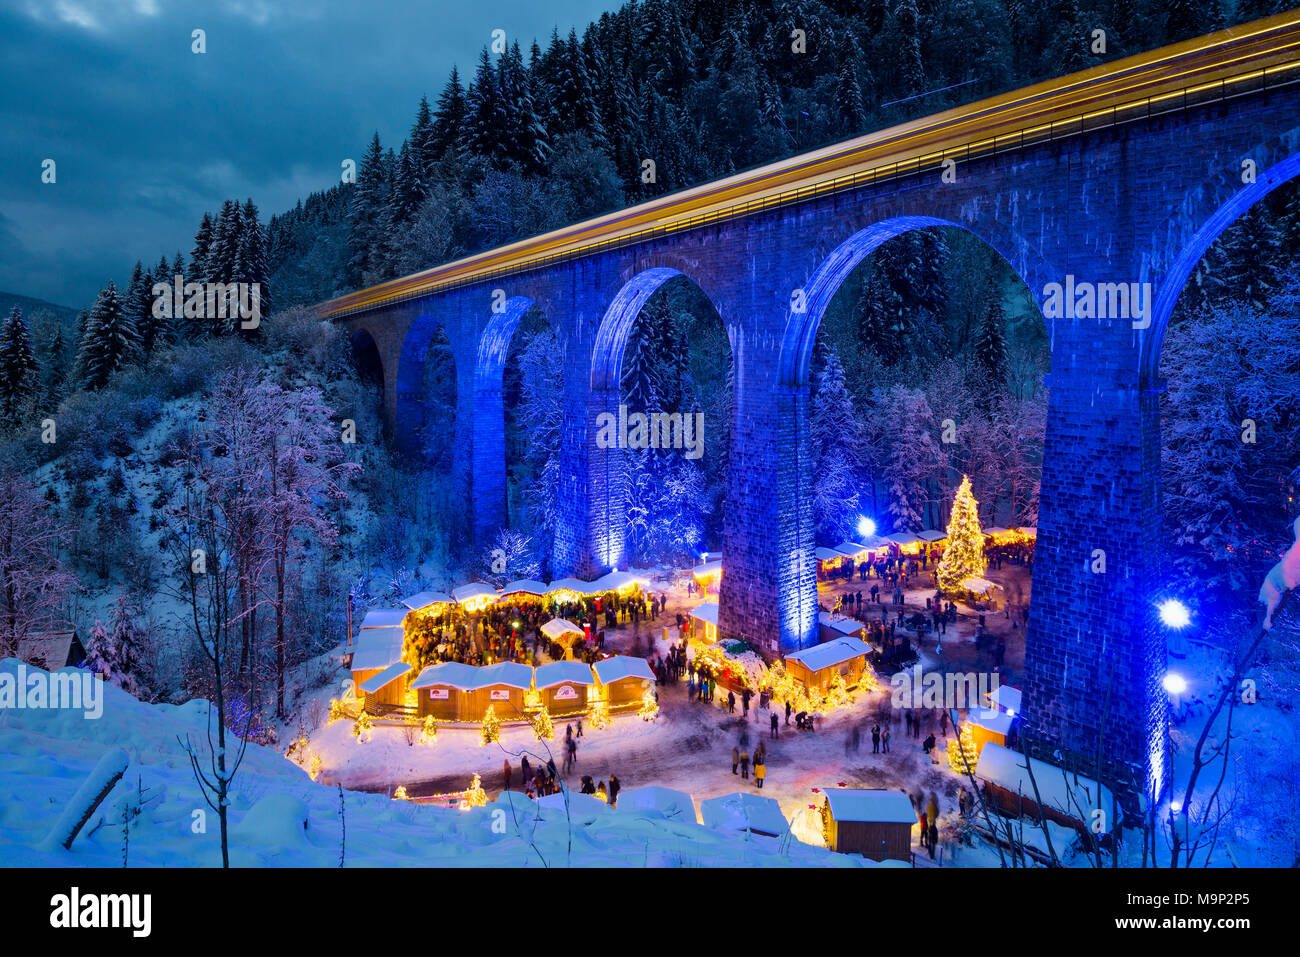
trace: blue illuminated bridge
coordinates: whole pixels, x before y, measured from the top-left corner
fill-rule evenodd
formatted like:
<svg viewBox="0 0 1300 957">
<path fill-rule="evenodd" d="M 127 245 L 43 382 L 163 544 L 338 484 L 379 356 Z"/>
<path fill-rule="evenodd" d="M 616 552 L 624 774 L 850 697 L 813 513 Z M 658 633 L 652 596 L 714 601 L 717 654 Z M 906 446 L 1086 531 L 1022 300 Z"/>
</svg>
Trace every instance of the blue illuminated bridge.
<svg viewBox="0 0 1300 957">
<path fill-rule="evenodd" d="M 1026 738 L 1040 747 L 1093 756 L 1104 734 L 1104 759 L 1134 769 L 1139 787 L 1160 787 L 1166 766 L 1165 638 L 1153 611 L 1161 592 L 1159 354 L 1170 313 L 1195 264 L 1224 228 L 1300 168 L 1300 12 L 1288 13 L 1094 68 L 881 131 L 335 299 L 319 307 L 380 358 L 387 420 L 398 443 L 411 445 L 426 416 L 422 388 L 431 339 L 441 330 L 451 343 L 458 381 L 453 476 L 481 542 L 507 522 L 502 377 L 511 337 L 525 311 L 537 306 L 563 341 L 566 418 L 560 516 L 552 562 L 555 575 L 609 570 L 623 563 L 623 498 L 613 451 L 596 448 L 596 415 L 617 408 L 623 349 L 638 311 L 661 284 L 683 275 L 706 294 L 725 324 L 735 364 L 735 405 L 724 529 L 719 634 L 746 638 L 771 656 L 816 642 L 817 590 L 810 495 L 809 364 L 818 323 L 841 282 L 878 245 L 909 230 L 959 226 L 994 248 L 1043 303 L 1050 284 L 1092 283 L 1112 309 L 1046 311 L 1051 373 L 1024 694 Z M 1146 321 L 1116 314 L 1117 284 L 1152 283 L 1154 306 Z"/>
</svg>

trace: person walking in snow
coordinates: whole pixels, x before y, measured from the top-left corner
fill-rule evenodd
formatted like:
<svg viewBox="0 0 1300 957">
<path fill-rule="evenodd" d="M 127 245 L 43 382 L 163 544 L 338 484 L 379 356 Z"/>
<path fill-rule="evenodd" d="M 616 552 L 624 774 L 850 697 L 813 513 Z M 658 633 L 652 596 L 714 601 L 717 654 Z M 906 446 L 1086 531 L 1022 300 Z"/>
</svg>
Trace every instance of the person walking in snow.
<svg viewBox="0 0 1300 957">
<path fill-rule="evenodd" d="M 872 727 L 872 735 L 873 753 L 877 754 L 880 753 L 881 735 L 881 731 L 880 726 L 877 724 Z"/>
<path fill-rule="evenodd" d="M 504 790 L 509 791 L 511 782 L 511 766 L 509 761 L 507 758 L 503 763 Z"/>
<path fill-rule="evenodd" d="M 882 730 L 881 737 L 881 745 L 882 753 L 890 753 L 890 745 L 891 731 L 888 725 Z"/>
<path fill-rule="evenodd" d="M 755 781 L 758 789 L 762 789 L 764 780 L 766 775 L 766 766 L 764 762 L 760 762 L 755 765 Z"/>
<path fill-rule="evenodd" d="M 733 776 L 736 774 L 740 759 L 739 748 L 733 746 L 732 761 Z"/>
<path fill-rule="evenodd" d="M 750 756 L 747 749 L 742 751 L 740 760 L 741 774 L 741 779 L 748 779 L 749 777 Z"/>
<path fill-rule="evenodd" d="M 621 788 L 621 783 L 616 774 L 611 773 L 608 787 L 609 799 L 609 805 L 615 808 L 619 791 Z"/>
<path fill-rule="evenodd" d="M 784 712 L 785 726 L 789 726 L 792 709 L 791 703 L 788 699 L 785 704 Z"/>
<path fill-rule="evenodd" d="M 727 700 L 728 713 L 734 713 L 735 707 L 735 697 L 734 692 L 728 691 Z"/>
<path fill-rule="evenodd" d="M 779 733 L 780 721 L 778 715 L 774 709 L 770 716 L 771 738 L 775 739 L 779 738 Z"/>
</svg>

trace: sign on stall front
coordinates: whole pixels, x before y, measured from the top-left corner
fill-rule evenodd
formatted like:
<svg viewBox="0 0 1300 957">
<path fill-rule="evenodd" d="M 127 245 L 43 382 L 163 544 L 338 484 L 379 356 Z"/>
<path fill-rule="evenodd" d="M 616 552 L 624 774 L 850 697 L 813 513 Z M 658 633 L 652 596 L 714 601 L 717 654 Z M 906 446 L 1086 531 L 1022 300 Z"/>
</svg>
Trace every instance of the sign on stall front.
<svg viewBox="0 0 1300 957">
<path fill-rule="evenodd" d="M 431 688 L 429 695 L 431 700 L 449 700 L 449 689 L 443 688 Z"/>
<path fill-rule="evenodd" d="M 555 700 L 572 700 L 577 699 L 578 695 L 576 690 L 573 686 L 565 684 L 559 687 L 554 696 Z"/>
<path fill-rule="evenodd" d="M 490 691 L 490 699 L 495 701 L 498 700 L 509 700 L 509 691 L 506 689 L 494 689 Z"/>
</svg>

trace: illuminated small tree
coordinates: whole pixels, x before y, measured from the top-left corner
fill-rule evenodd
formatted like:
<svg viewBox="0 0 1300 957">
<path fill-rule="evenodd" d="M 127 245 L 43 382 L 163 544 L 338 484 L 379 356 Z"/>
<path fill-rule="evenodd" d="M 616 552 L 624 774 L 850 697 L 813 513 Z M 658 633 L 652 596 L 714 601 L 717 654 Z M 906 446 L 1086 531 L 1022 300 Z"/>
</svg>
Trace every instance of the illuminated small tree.
<svg viewBox="0 0 1300 957">
<path fill-rule="evenodd" d="M 590 728 L 598 730 L 609 726 L 609 713 L 608 702 L 603 698 L 596 698 L 592 700 L 589 715 L 588 723 Z"/>
<path fill-rule="evenodd" d="M 657 716 L 659 708 L 653 689 L 648 687 L 645 692 L 642 699 L 641 707 L 638 713 L 643 720 L 651 721 Z"/>
<path fill-rule="evenodd" d="M 371 716 L 363 710 L 358 716 L 353 727 L 353 733 L 357 738 L 359 742 L 363 743 L 368 740 L 373 727 L 373 722 Z"/>
<path fill-rule="evenodd" d="M 482 806 L 486 805 L 487 801 L 487 795 L 481 785 L 481 780 L 479 775 L 475 774 L 470 786 L 464 793 L 464 798 L 462 804 L 463 808 Z"/>
<path fill-rule="evenodd" d="M 948 741 L 948 756 L 950 768 L 956 772 L 963 775 L 974 772 L 978 759 L 978 750 L 973 738 L 969 723 L 962 725 L 959 737 Z"/>
<path fill-rule="evenodd" d="M 552 740 L 554 737 L 554 727 L 553 722 L 546 707 L 543 705 L 533 719 L 533 728 L 538 741 Z"/>
<path fill-rule="evenodd" d="M 981 577 L 987 569 L 987 562 L 984 555 L 983 536 L 978 517 L 978 504 L 973 495 L 968 477 L 964 475 L 956 493 L 947 532 L 947 545 L 936 572 L 938 585 L 944 593 L 960 592 L 966 579 Z"/>
<path fill-rule="evenodd" d="M 425 717 L 422 728 L 420 739 L 420 743 L 431 743 L 435 740 L 437 733 L 436 721 L 433 715 L 431 714 Z"/>
<path fill-rule="evenodd" d="M 494 705 L 489 705 L 482 722 L 480 741 L 481 746 L 500 740 L 501 729 L 500 722 L 495 713 Z"/>
</svg>

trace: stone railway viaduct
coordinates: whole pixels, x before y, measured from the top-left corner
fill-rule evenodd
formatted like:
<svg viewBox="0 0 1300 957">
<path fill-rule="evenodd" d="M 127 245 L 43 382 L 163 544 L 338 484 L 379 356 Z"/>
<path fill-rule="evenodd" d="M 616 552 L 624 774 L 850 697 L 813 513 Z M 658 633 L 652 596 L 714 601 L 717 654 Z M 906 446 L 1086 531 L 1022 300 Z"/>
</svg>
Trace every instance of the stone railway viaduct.
<svg viewBox="0 0 1300 957">
<path fill-rule="evenodd" d="M 538 308 L 562 339 L 567 422 L 554 576 L 623 565 L 622 499 L 614 454 L 595 447 L 595 415 L 617 407 L 624 344 L 643 304 L 664 283 L 682 276 L 702 289 L 725 324 L 735 365 L 735 405 L 724 530 L 719 633 L 750 639 L 770 656 L 817 642 L 809 445 L 810 356 L 819 321 L 841 282 L 876 246 L 911 230 L 940 226 L 966 229 L 998 252 L 1041 301 L 1050 282 L 1151 283 L 1155 300 L 1148 325 L 1125 318 L 1048 318 L 1051 373 L 1024 695 L 1026 735 L 1076 755 L 1095 755 L 1104 726 L 1107 758 L 1137 770 L 1141 786 L 1159 793 L 1167 765 L 1167 701 L 1159 685 L 1166 668 L 1165 640 L 1152 606 L 1161 597 L 1159 355 L 1174 302 L 1203 252 L 1243 211 L 1300 170 L 1300 103 L 1295 71 L 1279 70 L 1143 103 L 1117 95 L 1094 115 L 999 139 L 991 149 L 943 152 L 956 160 L 956 182 L 946 182 L 936 159 L 875 172 L 843 188 L 806 190 L 721 217 L 371 305 L 336 300 L 321 307 L 350 330 L 355 345 L 378 352 L 387 419 L 398 444 L 410 444 L 425 418 L 421 389 L 431 337 L 441 328 L 453 347 L 457 385 L 454 474 L 481 543 L 506 522 L 502 375 L 513 333 L 528 308 Z M 1075 76 L 1110 75 L 1130 60 Z"/>
</svg>

